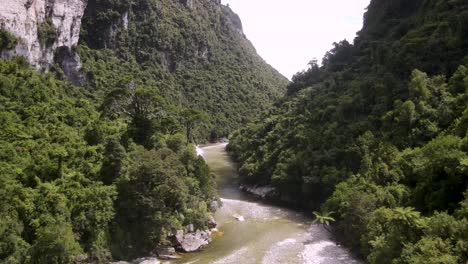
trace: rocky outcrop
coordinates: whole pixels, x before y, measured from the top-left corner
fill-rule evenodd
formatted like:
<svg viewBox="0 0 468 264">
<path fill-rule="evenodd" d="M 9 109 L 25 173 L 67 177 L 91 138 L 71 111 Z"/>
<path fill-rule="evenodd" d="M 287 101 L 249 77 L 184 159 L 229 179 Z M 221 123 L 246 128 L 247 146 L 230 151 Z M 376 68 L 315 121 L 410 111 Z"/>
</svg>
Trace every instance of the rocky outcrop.
<svg viewBox="0 0 468 264">
<path fill-rule="evenodd" d="M 176 251 L 174 247 L 162 246 L 157 246 L 153 252 L 157 255 L 159 259 L 166 260 L 178 259 L 179 258 L 176 254 Z"/>
<path fill-rule="evenodd" d="M 154 257 L 147 257 L 145 258 L 140 258 L 136 259 L 131 262 L 123 261 L 111 262 L 108 264 L 159 264 L 161 263 L 160 260 Z"/>
<path fill-rule="evenodd" d="M 159 264 L 161 263 L 159 259 L 153 257 L 150 257 L 146 258 L 140 258 L 133 261 L 132 264 Z"/>
<path fill-rule="evenodd" d="M 242 22 L 238 14 L 235 13 L 229 6 L 229 5 L 226 6 L 222 5 L 221 8 L 222 11 L 226 16 L 229 20 L 229 21 L 239 33 L 245 37 L 243 30 L 243 27 Z"/>
<path fill-rule="evenodd" d="M 194 233 L 190 233 L 184 234 L 184 230 L 177 230 L 175 234 L 169 238 L 173 245 L 177 248 L 184 252 L 193 252 L 198 251 L 208 245 L 212 241 L 210 236 L 212 234 L 208 231 L 202 231 L 198 230 Z"/>
<path fill-rule="evenodd" d="M 276 190 L 273 186 L 253 186 L 241 185 L 240 188 L 243 191 L 259 197 L 265 199 L 270 199 L 274 200 L 279 198 L 278 192 Z"/>
<path fill-rule="evenodd" d="M 218 210 L 222 205 L 221 201 L 219 200 L 214 200 L 210 203 L 210 207 L 209 205 L 211 211 L 214 212 Z"/>
<path fill-rule="evenodd" d="M 88 0 L 2 0 L 0 6 L 0 25 L 2 29 L 10 32 L 18 38 L 19 42 L 15 49 L 1 51 L 1 57 L 5 58 L 18 55 L 23 56 L 34 66 L 38 69 L 43 69 L 47 71 L 50 65 L 54 63 L 63 63 L 58 59 L 64 59 L 64 54 L 67 54 L 66 60 L 70 59 L 76 61 L 73 63 L 65 62 L 68 68 L 67 75 L 73 70 L 74 74 L 78 74 L 79 68 L 81 64 L 72 50 L 78 43 L 82 17 Z M 59 48 L 67 51 L 58 58 L 54 55 Z M 46 42 L 44 38 L 48 38 Z"/>
<path fill-rule="evenodd" d="M 181 0 L 181 1 L 187 8 L 192 9 L 193 9 L 193 4 L 194 6 L 193 0 Z"/>
<path fill-rule="evenodd" d="M 284 205 L 296 206 L 297 202 L 290 196 L 289 195 L 280 193 L 275 187 L 269 185 L 265 186 L 256 186 L 244 185 L 240 185 L 239 189 L 247 193 L 262 199 L 266 201 L 277 203 L 286 204 Z"/>
<path fill-rule="evenodd" d="M 211 228 L 215 228 L 217 227 L 217 223 L 213 216 L 210 216 L 207 222 L 207 224 L 208 228 L 213 229 Z"/>
</svg>

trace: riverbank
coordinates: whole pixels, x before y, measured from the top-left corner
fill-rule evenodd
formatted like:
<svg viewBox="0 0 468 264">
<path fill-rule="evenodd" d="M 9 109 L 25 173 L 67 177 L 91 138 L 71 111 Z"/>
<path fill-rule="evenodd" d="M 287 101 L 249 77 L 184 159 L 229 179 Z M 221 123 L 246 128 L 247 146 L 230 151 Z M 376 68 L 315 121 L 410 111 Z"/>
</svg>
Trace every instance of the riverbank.
<svg viewBox="0 0 468 264">
<path fill-rule="evenodd" d="M 182 258 L 174 263 L 250 263 L 287 264 L 318 263 L 360 263 L 346 249 L 336 244 L 329 233 L 320 226 L 311 226 L 312 219 L 302 213 L 262 201 L 240 190 L 236 164 L 230 158 L 225 150 L 227 143 L 213 144 L 200 147 L 197 151 L 209 165 L 212 172 L 216 177 L 219 192 L 223 205 L 214 215 L 218 223 L 219 232 L 213 238 L 212 243 L 200 252 L 187 254 L 181 254 Z M 244 221 L 238 221 L 241 215 Z"/>
<path fill-rule="evenodd" d="M 217 224 L 217 232 L 211 235 L 212 242 L 200 251 L 192 253 L 178 253 L 181 259 L 172 260 L 168 263 L 177 264 L 189 263 L 234 264 L 254 264 L 258 263 L 273 264 L 336 264 L 347 263 L 356 264 L 360 263 L 347 249 L 338 245 L 323 227 L 315 225 L 311 225 L 312 219 L 303 213 L 262 201 L 240 190 L 236 164 L 230 158 L 225 150 L 227 143 L 208 145 L 197 149 L 197 153 L 203 156 L 210 167 L 211 172 L 215 175 L 222 204 L 223 204 L 214 214 Z M 152 263 L 134 263 L 138 264 L 154 264 Z"/>
</svg>

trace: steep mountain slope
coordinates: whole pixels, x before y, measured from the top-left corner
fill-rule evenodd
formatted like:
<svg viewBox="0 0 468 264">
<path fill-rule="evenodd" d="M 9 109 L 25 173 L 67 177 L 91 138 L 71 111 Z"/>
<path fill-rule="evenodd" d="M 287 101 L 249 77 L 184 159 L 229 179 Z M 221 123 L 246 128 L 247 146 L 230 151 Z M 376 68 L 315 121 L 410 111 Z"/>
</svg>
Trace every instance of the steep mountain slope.
<svg viewBox="0 0 468 264">
<path fill-rule="evenodd" d="M 170 245 L 169 237 L 176 230 L 205 229 L 212 211 L 210 205 L 218 200 L 214 179 L 203 159 L 196 154 L 193 142 L 225 135 L 268 107 L 285 89 L 287 81 L 261 59 L 242 33 L 238 17 L 229 9 L 209 0 L 187 1 L 116 1 L 8 0 L 0 6 L 0 52 L 7 59 L 0 59 L 0 262 L 37 264 L 98 263 L 147 256 L 160 244 Z M 79 30 L 83 40 L 76 47 Z M 49 72 L 40 75 L 36 69 Z M 79 26 L 83 15 L 83 28 Z"/>
<path fill-rule="evenodd" d="M 288 96 L 282 99 L 270 113 L 262 117 L 262 121 L 240 130 L 232 135 L 229 147 L 233 156 L 241 162 L 240 172 L 246 183 L 276 186 L 278 198 L 300 207 L 319 208 L 325 201 L 323 216 L 329 215 L 330 210 L 337 221 L 337 230 L 347 244 L 360 249 L 363 256 L 371 263 L 423 263 L 445 259 L 444 263 L 461 263 L 467 260 L 466 227 L 460 226 L 466 223 L 467 167 L 468 74 L 467 67 L 468 6 L 466 1 L 417 0 L 413 1 L 390 1 L 372 0 L 364 17 L 364 25 L 353 45 L 345 41 L 335 43 L 335 47 L 325 55 L 321 66 L 312 61 L 309 70 L 296 74 L 288 88 Z M 446 221 L 441 229 L 435 230 L 443 217 Z"/>
<path fill-rule="evenodd" d="M 242 32 L 242 25 L 238 16 L 230 8 L 211 0 L 185 1 L 152 1 L 148 0 L 130 1 L 108 1 L 90 0 L 84 16 L 80 52 L 88 78 L 87 89 L 95 91 L 108 91 L 128 82 L 150 85 L 158 88 L 161 95 L 178 107 L 184 106 L 198 109 L 208 113 L 210 123 L 202 132 L 210 131 L 213 137 L 227 134 L 268 108 L 274 100 L 284 93 L 287 80 L 261 59 Z"/>
</svg>

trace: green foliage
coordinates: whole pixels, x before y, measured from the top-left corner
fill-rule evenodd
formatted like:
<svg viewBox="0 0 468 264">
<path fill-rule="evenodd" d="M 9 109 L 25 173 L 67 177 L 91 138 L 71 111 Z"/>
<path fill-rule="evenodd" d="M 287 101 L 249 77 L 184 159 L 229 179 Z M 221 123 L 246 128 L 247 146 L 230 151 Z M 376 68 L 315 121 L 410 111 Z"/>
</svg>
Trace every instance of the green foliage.
<svg viewBox="0 0 468 264">
<path fill-rule="evenodd" d="M 119 183 L 119 197 L 117 201 L 117 220 L 121 228 L 126 231 L 126 235 L 129 240 L 126 244 L 127 246 L 134 245 L 137 254 L 150 251 L 155 244 L 165 238 L 169 233 L 171 229 L 180 229 L 184 211 L 188 197 L 188 188 L 184 182 L 183 174 L 185 169 L 176 155 L 169 150 L 149 151 L 138 148 L 130 154 L 132 162 L 130 166 L 129 179 Z M 129 253 L 121 252 L 125 255 L 129 255 Z"/>
<path fill-rule="evenodd" d="M 114 117 L 124 116 L 129 119 L 129 129 L 127 134 L 135 143 L 143 145 L 148 148 L 152 147 L 151 138 L 158 129 L 157 125 L 155 124 L 154 119 L 158 118 L 162 109 L 161 104 L 162 99 L 158 95 L 156 88 L 138 87 L 130 81 L 124 88 L 114 90 L 107 94 L 101 107 L 110 118 Z"/>
<path fill-rule="evenodd" d="M 40 42 L 43 47 L 49 47 L 56 41 L 57 37 L 57 30 L 53 24 L 52 19 L 49 17 L 44 20 L 44 21 L 39 24 L 38 23 L 37 29 L 38 35 Z"/>
<path fill-rule="evenodd" d="M 75 236 L 69 223 L 62 223 L 58 223 L 50 224 L 41 228 L 37 232 L 37 237 L 35 242 L 30 249 L 30 251 L 26 263 L 36 264 L 49 263 L 58 264 L 65 263 L 67 264 L 74 263 L 75 257 L 82 252 L 82 250 L 76 241 Z"/>
<path fill-rule="evenodd" d="M 105 146 L 103 164 L 102 164 L 100 176 L 103 182 L 108 185 L 112 184 L 114 181 L 123 175 L 125 175 L 125 170 L 127 166 L 127 154 L 125 149 L 116 138 L 109 140 Z"/>
<path fill-rule="evenodd" d="M 379 208 L 371 213 L 369 217 L 368 224 L 365 235 L 361 238 L 362 242 L 366 241 L 370 244 L 368 259 L 369 263 L 384 263 L 396 258 L 401 254 L 401 251 L 405 243 L 410 243 L 416 241 L 420 235 L 418 232 L 424 227 L 424 220 L 421 218 L 420 213 L 409 207 L 403 208 L 397 207 L 393 209 L 385 208 Z"/>
<path fill-rule="evenodd" d="M 370 263 L 465 263 L 468 259 L 466 252 L 467 238 L 461 225 L 466 222 L 464 193 L 468 185 L 467 155 L 468 125 L 468 74 L 466 62 L 466 27 L 462 25 L 465 20 L 466 3 L 462 1 L 431 0 L 427 1 L 381 1 L 373 0 L 365 16 L 364 26 L 352 44 L 346 41 L 336 43 L 323 59 L 321 67 L 312 59 L 309 69 L 295 75 L 286 95 L 268 113 L 261 115 L 258 121 L 231 134 L 228 150 L 240 164 L 239 171 L 243 182 L 259 185 L 274 185 L 285 202 L 314 210 L 335 211 L 334 231 L 345 243 L 356 250 Z"/>
<path fill-rule="evenodd" d="M 161 117 L 160 113 L 176 112 L 158 98 L 157 89 L 150 89 L 146 86 L 122 91 L 117 86 L 101 103 L 87 97 L 88 91 L 58 80 L 52 74 L 40 75 L 28 66 L 23 59 L 18 58 L 10 61 L 0 61 L 0 162 L 0 263 L 75 263 L 79 259 L 95 263 L 107 263 L 114 258 L 126 259 L 148 253 L 159 243 L 165 242 L 167 236 L 172 230 L 192 223 L 198 228 L 203 228 L 210 213 L 206 206 L 217 197 L 214 181 L 205 162 L 197 156 L 192 145 L 186 145 L 183 134 L 183 125 L 178 123 L 179 117 Z M 136 118 L 145 119 L 150 123 L 153 130 L 145 131 L 145 140 L 140 141 L 142 128 L 136 124 Z"/>
<path fill-rule="evenodd" d="M 321 225 L 325 228 L 326 228 L 331 224 L 329 223 L 335 222 L 335 219 L 332 217 L 330 216 L 335 212 L 322 212 L 324 213 L 315 212 L 314 210 L 313 214 L 315 218 L 312 223 L 313 224 L 317 224 L 317 223 Z"/>
<path fill-rule="evenodd" d="M 425 237 L 416 243 L 417 244 L 406 247 L 402 254 L 401 259 L 401 263 L 408 263 L 421 264 L 425 263 L 434 264 L 453 264 L 460 263 L 459 257 L 455 255 L 453 249 L 447 241 L 445 241 L 438 237 L 434 238 L 429 237 Z"/>
<path fill-rule="evenodd" d="M 158 95 L 177 110 L 186 108 L 193 109 L 206 113 L 208 117 L 203 126 L 199 126 L 190 133 L 194 142 L 205 141 L 210 135 L 214 135 L 213 140 L 225 136 L 253 119 L 271 106 L 272 102 L 284 93 L 288 81 L 261 59 L 249 41 L 238 32 L 226 7 L 219 6 L 216 1 L 208 0 L 197 1 L 193 9 L 185 8 L 180 1 L 158 1 L 144 0 L 130 1 L 89 0 L 83 19 L 83 26 L 81 32 L 81 44 L 78 49 L 89 81 L 86 85 L 88 90 L 94 91 L 93 95 L 102 98 L 116 88 L 125 88 L 122 84 L 131 79 L 136 87 L 159 88 Z M 129 21 L 128 26 L 124 28 L 125 17 Z"/>
<path fill-rule="evenodd" d="M 194 126 L 198 123 L 206 122 L 208 120 L 208 116 L 203 112 L 192 109 L 183 109 L 179 114 L 181 118 L 186 130 L 186 143 L 188 144 L 192 142 L 192 130 L 196 127 Z"/>
<path fill-rule="evenodd" d="M 18 43 L 18 38 L 16 37 L 8 31 L 2 28 L 0 28 L 0 51 L 5 50 L 10 50 L 15 48 Z"/>
<path fill-rule="evenodd" d="M 204 141 L 209 137 L 213 140 L 226 135 L 269 107 L 283 92 L 288 81 L 263 61 L 243 34 L 237 31 L 238 22 L 228 9 L 208 0 L 196 1 L 197 8 L 189 10 L 178 1 L 153 1 L 89 0 L 82 22 L 81 42 L 76 48 L 81 58 L 88 82 L 82 87 L 74 87 L 52 74 L 39 75 L 29 67 L 24 59 L 19 58 L 9 61 L 0 60 L 0 201 L 0 263 L 73 263 L 77 262 L 106 263 L 113 259 L 127 259 L 148 254 L 158 243 L 167 243 L 167 236 L 175 229 L 191 224 L 203 229 L 210 214 L 208 206 L 217 196 L 214 179 L 204 160 L 196 155 L 194 146 L 188 143 Z M 50 17 L 37 27 L 41 46 L 50 48 L 56 40 L 57 32 Z M 0 33 L 0 49 L 12 49 L 19 41 L 3 29 Z"/>
<path fill-rule="evenodd" d="M 137 146 L 130 154 L 131 159 L 128 178 L 118 182 L 119 196 L 116 202 L 117 212 L 116 220 L 119 230 L 113 239 L 123 240 L 120 247 L 115 249 L 116 256 L 137 256 L 154 249 L 154 245 L 162 241 L 174 230 L 180 229 L 184 226 L 192 223 L 199 227 L 205 227 L 208 213 L 207 202 L 212 200 L 217 196 L 213 187 L 213 182 L 203 160 L 196 159 L 192 150 L 188 154 L 188 160 L 183 151 L 178 154 L 169 149 L 147 150 Z M 203 168 L 199 168 L 201 161 Z M 193 170 L 187 168 L 194 166 Z"/>
</svg>

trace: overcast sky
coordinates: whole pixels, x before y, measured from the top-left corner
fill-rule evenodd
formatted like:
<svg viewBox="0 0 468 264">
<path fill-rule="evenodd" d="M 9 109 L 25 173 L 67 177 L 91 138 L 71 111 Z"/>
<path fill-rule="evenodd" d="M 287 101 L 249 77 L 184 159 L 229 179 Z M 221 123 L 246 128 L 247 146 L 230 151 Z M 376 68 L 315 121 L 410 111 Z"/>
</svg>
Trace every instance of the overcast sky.
<svg viewBox="0 0 468 264">
<path fill-rule="evenodd" d="M 316 57 L 320 63 L 324 53 L 332 48 L 332 43 L 345 39 L 352 42 L 356 34 L 362 27 L 362 17 L 370 0 L 222 0 L 222 4 L 228 4 L 241 18 L 246 36 L 254 45 L 259 53 L 265 60 L 289 79 L 297 72 L 307 68 L 308 62 Z"/>
</svg>

